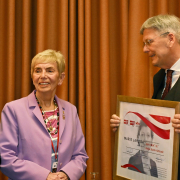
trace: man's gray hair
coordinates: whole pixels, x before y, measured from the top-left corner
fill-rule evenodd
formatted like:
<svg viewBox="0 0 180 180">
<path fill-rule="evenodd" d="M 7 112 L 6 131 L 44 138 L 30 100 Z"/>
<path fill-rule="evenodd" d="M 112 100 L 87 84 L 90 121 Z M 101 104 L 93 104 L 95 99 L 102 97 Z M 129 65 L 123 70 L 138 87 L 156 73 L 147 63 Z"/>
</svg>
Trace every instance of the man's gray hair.
<svg viewBox="0 0 180 180">
<path fill-rule="evenodd" d="M 147 29 L 154 29 L 160 32 L 161 33 L 170 32 L 168 33 L 173 33 L 178 41 L 179 45 L 180 43 L 180 19 L 174 15 L 171 15 L 168 14 L 164 15 L 159 15 L 148 18 L 143 24 L 140 30 L 140 34 L 144 35 L 143 34 L 144 30 Z"/>
</svg>

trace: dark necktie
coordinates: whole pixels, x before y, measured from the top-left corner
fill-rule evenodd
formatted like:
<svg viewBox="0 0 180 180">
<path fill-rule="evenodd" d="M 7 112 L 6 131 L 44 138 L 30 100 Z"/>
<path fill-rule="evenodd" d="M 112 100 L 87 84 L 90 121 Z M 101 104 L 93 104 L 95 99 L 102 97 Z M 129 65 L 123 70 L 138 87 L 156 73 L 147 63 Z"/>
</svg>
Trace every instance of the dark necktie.
<svg viewBox="0 0 180 180">
<path fill-rule="evenodd" d="M 167 75 L 166 86 L 162 96 L 161 99 L 164 99 L 166 95 L 167 95 L 171 88 L 172 76 L 173 70 L 167 70 Z"/>
</svg>

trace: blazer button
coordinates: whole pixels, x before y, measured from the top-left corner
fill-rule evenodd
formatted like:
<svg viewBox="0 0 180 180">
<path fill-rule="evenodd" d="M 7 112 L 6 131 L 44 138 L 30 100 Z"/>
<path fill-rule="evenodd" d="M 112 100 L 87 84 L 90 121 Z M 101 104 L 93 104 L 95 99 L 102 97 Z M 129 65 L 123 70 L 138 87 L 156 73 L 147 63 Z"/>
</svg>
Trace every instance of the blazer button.
<svg viewBox="0 0 180 180">
<path fill-rule="evenodd" d="M 62 163 L 60 163 L 60 166 L 62 166 Z"/>
<path fill-rule="evenodd" d="M 60 145 L 62 142 L 62 140 L 60 140 Z"/>
</svg>

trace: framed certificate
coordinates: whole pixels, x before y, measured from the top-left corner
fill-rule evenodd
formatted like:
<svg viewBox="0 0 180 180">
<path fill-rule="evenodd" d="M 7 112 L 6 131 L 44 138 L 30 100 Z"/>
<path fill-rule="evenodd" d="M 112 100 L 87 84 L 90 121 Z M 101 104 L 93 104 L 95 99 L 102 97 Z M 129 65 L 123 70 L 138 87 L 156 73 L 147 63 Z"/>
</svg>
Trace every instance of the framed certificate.
<svg viewBox="0 0 180 180">
<path fill-rule="evenodd" d="M 160 100 L 123 96 L 117 95 L 117 115 L 120 116 L 121 122 L 115 137 L 115 146 L 114 161 L 113 176 L 113 180 L 127 180 L 131 179 L 136 180 L 177 180 L 178 171 L 179 149 L 179 135 L 175 133 L 171 123 L 171 119 L 173 118 L 175 113 L 180 113 L 180 104 L 179 102 Z"/>
</svg>

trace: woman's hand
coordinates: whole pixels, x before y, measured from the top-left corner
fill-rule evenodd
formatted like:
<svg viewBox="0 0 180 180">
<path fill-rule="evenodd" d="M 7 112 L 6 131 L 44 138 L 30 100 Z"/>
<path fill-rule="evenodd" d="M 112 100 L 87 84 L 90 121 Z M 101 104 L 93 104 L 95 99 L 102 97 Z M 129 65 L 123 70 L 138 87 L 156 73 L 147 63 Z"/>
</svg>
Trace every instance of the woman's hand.
<svg viewBox="0 0 180 180">
<path fill-rule="evenodd" d="M 60 180 L 60 176 L 59 178 L 58 173 L 49 173 L 49 174 L 46 180 Z"/>
<path fill-rule="evenodd" d="M 68 180 L 68 178 L 66 174 L 62 172 L 58 172 L 55 174 L 58 174 L 58 176 L 60 179 L 61 180 Z"/>
<path fill-rule="evenodd" d="M 117 115 L 113 114 L 110 120 L 110 127 L 111 127 L 113 132 L 116 132 L 118 128 L 120 123 L 120 119 Z"/>
<path fill-rule="evenodd" d="M 180 114 L 175 114 L 174 117 L 175 118 L 171 120 L 172 124 L 173 128 L 174 126 L 175 132 L 180 133 Z"/>
</svg>

